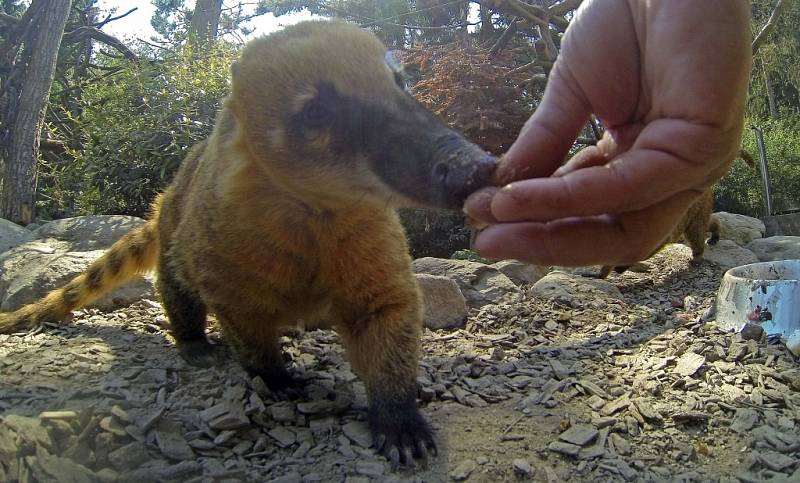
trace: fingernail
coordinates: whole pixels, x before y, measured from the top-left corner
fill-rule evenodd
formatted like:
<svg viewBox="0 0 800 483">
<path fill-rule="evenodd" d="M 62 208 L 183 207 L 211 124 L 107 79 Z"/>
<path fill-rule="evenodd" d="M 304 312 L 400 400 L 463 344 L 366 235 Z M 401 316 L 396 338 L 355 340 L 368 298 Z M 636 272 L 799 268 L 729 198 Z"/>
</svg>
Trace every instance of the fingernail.
<svg viewBox="0 0 800 483">
<path fill-rule="evenodd" d="M 487 188 L 474 193 L 468 197 L 463 206 L 463 212 L 468 216 L 477 220 L 490 221 L 494 218 L 491 215 L 491 202 L 498 189 L 495 188 Z"/>
</svg>

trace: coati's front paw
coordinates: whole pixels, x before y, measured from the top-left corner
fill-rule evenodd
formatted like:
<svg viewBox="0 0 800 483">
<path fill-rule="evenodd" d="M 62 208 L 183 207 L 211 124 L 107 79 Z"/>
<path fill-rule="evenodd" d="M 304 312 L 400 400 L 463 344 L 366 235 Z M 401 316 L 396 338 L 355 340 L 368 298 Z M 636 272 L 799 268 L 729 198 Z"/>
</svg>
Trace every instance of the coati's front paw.
<svg viewBox="0 0 800 483">
<path fill-rule="evenodd" d="M 215 353 L 215 347 L 206 338 L 184 341 L 178 341 L 177 344 L 180 356 L 190 365 L 202 368 L 209 368 L 216 365 L 217 361 Z"/>
<path fill-rule="evenodd" d="M 375 449 L 389 460 L 394 470 L 401 465 L 408 466 L 413 466 L 415 458 L 426 464 L 429 454 L 436 455 L 437 450 L 432 431 L 429 425 L 417 408 L 415 398 L 411 397 L 400 402 L 388 400 L 381 398 L 373 398 L 368 414 L 368 419 Z"/>
<path fill-rule="evenodd" d="M 282 367 L 275 368 L 246 368 L 246 370 L 251 377 L 260 377 L 272 393 L 276 400 L 292 400 L 301 398 L 303 394 L 303 383 L 292 377 L 286 369 Z"/>
</svg>

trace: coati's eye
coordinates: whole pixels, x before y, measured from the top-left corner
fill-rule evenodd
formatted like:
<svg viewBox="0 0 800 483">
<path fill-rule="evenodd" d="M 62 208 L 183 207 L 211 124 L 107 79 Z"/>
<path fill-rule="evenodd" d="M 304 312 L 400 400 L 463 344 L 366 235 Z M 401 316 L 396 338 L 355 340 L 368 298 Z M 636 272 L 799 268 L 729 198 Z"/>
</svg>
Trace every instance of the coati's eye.
<svg viewBox="0 0 800 483">
<path fill-rule="evenodd" d="M 304 123 L 308 126 L 314 128 L 323 127 L 331 121 L 332 117 L 332 113 L 330 109 L 318 102 L 311 101 L 303 109 L 302 115 Z"/>
</svg>

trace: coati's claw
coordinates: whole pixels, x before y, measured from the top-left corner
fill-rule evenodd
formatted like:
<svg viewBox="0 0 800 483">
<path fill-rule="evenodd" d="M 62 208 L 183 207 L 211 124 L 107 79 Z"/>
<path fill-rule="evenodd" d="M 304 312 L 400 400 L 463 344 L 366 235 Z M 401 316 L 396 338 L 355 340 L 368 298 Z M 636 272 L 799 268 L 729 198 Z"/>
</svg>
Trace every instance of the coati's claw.
<svg viewBox="0 0 800 483">
<path fill-rule="evenodd" d="M 414 466 L 416 460 L 425 465 L 429 454 L 436 455 L 436 447 L 430 427 L 412 401 L 410 406 L 406 404 L 389 406 L 378 404 L 374 405 L 370 408 L 369 417 L 370 428 L 373 435 L 374 446 L 377 451 L 388 459 L 394 470 L 401 466 L 410 467 Z"/>
<path fill-rule="evenodd" d="M 202 368 L 209 368 L 216 365 L 217 361 L 215 353 L 215 347 L 206 338 L 187 341 L 182 341 L 178 342 L 178 350 L 181 357 L 190 365 Z"/>
</svg>

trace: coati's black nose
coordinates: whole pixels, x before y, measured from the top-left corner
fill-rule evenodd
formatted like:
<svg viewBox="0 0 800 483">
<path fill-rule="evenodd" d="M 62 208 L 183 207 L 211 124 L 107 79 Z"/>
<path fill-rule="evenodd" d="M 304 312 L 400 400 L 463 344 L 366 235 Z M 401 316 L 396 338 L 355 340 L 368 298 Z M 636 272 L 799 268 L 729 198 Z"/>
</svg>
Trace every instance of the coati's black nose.
<svg viewBox="0 0 800 483">
<path fill-rule="evenodd" d="M 437 161 L 432 168 L 432 178 L 434 183 L 440 191 L 444 204 L 451 208 L 459 208 L 470 193 L 488 185 L 496 166 L 496 159 L 479 148 L 459 136 L 447 136 L 438 143 Z"/>
</svg>

